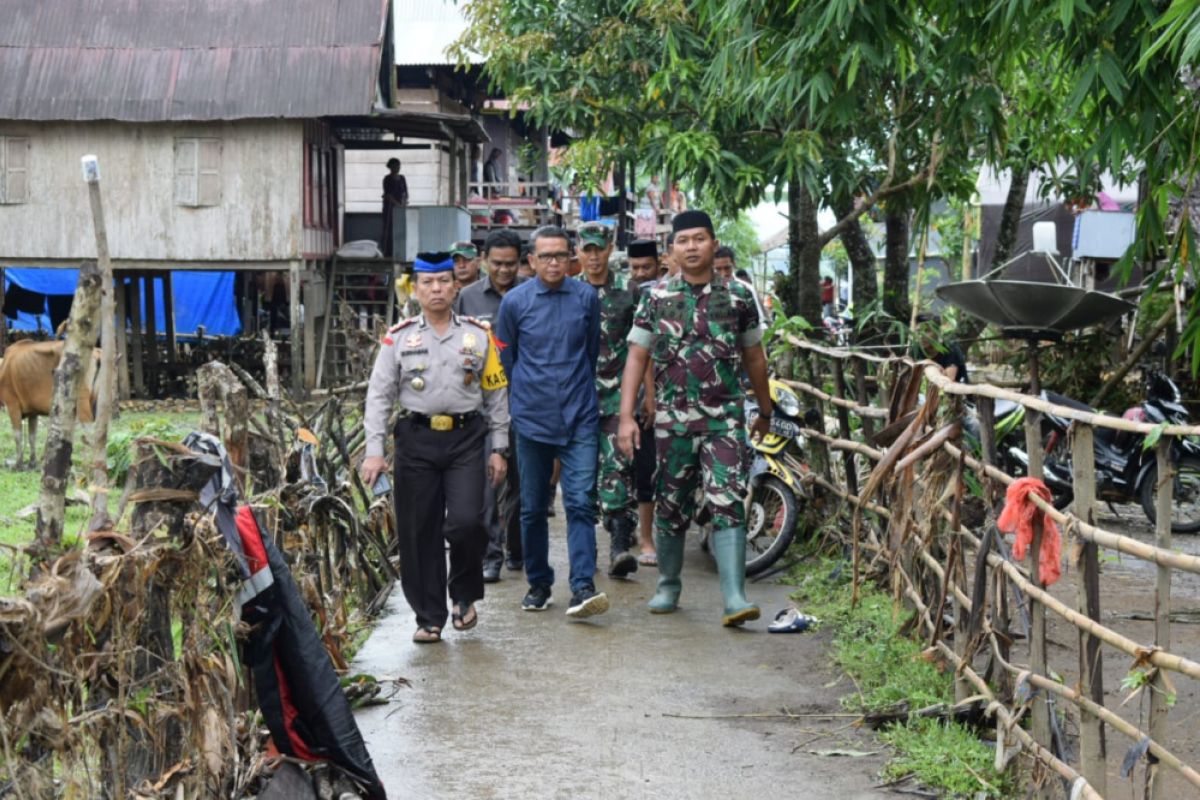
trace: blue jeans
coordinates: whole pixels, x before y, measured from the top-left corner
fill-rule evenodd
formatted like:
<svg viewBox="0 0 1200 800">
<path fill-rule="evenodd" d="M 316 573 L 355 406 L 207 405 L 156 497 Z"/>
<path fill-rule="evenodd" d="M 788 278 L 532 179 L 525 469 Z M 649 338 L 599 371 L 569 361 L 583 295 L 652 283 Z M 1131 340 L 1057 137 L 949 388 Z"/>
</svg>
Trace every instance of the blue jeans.
<svg viewBox="0 0 1200 800">
<path fill-rule="evenodd" d="M 554 581 L 554 571 L 548 561 L 549 539 L 547 511 L 550 500 L 550 482 L 556 457 L 561 461 L 560 481 L 567 520 L 567 540 L 570 565 L 570 586 L 572 593 L 592 586 L 596 565 L 596 498 L 595 491 L 598 445 L 595 430 L 583 435 L 578 434 L 566 445 L 547 444 L 516 434 L 517 460 L 520 466 L 521 534 L 526 578 L 531 586 L 541 585 L 551 587 Z"/>
</svg>

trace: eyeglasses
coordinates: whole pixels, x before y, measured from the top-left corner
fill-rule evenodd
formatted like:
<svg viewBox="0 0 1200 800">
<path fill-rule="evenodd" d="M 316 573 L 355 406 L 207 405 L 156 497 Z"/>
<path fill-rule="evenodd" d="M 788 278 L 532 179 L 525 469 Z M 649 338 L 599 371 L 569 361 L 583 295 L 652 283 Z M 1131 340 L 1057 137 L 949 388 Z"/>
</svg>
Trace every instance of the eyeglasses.
<svg viewBox="0 0 1200 800">
<path fill-rule="evenodd" d="M 536 259 L 542 264 L 561 263 L 570 262 L 571 254 L 567 252 L 558 252 L 556 253 L 543 253 L 535 254 Z"/>
</svg>

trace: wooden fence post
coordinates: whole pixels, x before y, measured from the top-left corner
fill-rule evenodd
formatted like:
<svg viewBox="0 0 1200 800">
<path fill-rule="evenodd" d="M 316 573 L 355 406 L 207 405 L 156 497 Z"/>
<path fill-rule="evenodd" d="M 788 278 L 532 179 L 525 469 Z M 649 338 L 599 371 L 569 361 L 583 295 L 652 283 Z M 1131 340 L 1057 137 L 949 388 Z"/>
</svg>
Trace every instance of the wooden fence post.
<svg viewBox="0 0 1200 800">
<path fill-rule="evenodd" d="M 843 450 L 843 462 L 846 478 L 846 485 L 850 494 L 858 495 L 857 469 L 857 461 L 854 454 L 848 450 Z M 836 396 L 841 400 L 846 400 L 846 386 L 843 361 L 839 358 L 833 358 L 833 364 Z M 852 434 L 849 422 L 849 412 L 843 405 L 837 405 L 836 409 L 841 437 L 846 440 L 852 440 Z"/>
<path fill-rule="evenodd" d="M 1094 433 L 1090 426 L 1074 422 L 1072 426 L 1074 514 L 1088 524 L 1094 524 L 1095 506 Z M 1081 707 L 1079 744 L 1081 773 L 1099 794 L 1106 794 L 1106 749 L 1104 722 Z M 1096 622 L 1100 622 L 1100 593 L 1098 545 L 1079 538 L 1075 577 L 1078 611 Z M 1079 693 L 1100 705 L 1104 705 L 1102 655 L 1099 640 L 1080 629 L 1079 634 Z"/>
<path fill-rule="evenodd" d="M 813 452 L 818 463 L 818 470 L 826 479 L 832 482 L 832 467 L 829 447 L 822 441 L 813 442 L 815 446 Z M 819 380 L 818 357 L 815 352 L 803 359 L 808 375 L 808 383 L 815 388 L 821 389 L 821 384 Z M 821 418 L 819 429 L 821 433 L 825 433 L 825 410 L 823 402 L 814 396 L 813 403 Z"/>
<path fill-rule="evenodd" d="M 867 387 L 866 363 L 860 358 L 852 358 L 851 364 L 854 376 L 856 401 L 861 407 L 870 405 Z M 874 419 L 865 415 L 861 420 L 864 439 L 868 442 L 872 441 L 874 434 Z"/>
<path fill-rule="evenodd" d="M 91 517 L 88 531 L 97 531 L 109 527 L 107 449 L 109 424 L 114 406 L 116 358 L 114 285 L 100 183 L 99 166 L 95 156 L 84 156 L 83 161 L 84 175 L 88 188 L 101 283 L 101 361 L 96 382 L 98 388 L 95 399 L 95 414 L 91 440 L 92 458 L 90 473 Z"/>
<path fill-rule="evenodd" d="M 1173 466 L 1171 462 L 1172 437 L 1163 435 L 1156 446 L 1157 466 L 1156 516 L 1156 546 L 1165 550 L 1172 549 Z M 1170 615 L 1171 567 L 1159 564 L 1157 568 L 1157 580 L 1155 590 L 1155 645 L 1164 650 L 1170 650 Z M 1155 742 L 1167 742 L 1168 726 L 1167 717 L 1171 699 L 1168 695 L 1169 686 L 1161 667 L 1156 670 L 1151 688 L 1149 735 Z M 1160 800 L 1164 795 L 1159 765 L 1155 763 L 1147 766 L 1147 799 Z"/>
<path fill-rule="evenodd" d="M 1031 622 L 1029 649 L 1031 670 L 1040 675 L 1048 677 L 1046 639 L 1046 608 L 1032 597 L 1027 597 Z M 1026 444 L 1029 461 L 1028 473 L 1030 477 L 1043 478 L 1043 457 L 1040 426 L 1040 414 L 1027 408 L 1025 419 Z M 1045 692 L 1035 690 L 1032 711 L 1032 734 L 1037 742 L 1048 749 L 1052 749 L 1052 739 L 1049 702 Z M 1043 519 L 1039 513 L 1034 519 L 1032 543 L 1028 554 L 1030 575 L 1035 586 L 1044 588 L 1039 561 L 1043 531 Z M 1049 786 L 1044 784 L 1039 793 L 1042 798 L 1051 796 Z"/>
</svg>

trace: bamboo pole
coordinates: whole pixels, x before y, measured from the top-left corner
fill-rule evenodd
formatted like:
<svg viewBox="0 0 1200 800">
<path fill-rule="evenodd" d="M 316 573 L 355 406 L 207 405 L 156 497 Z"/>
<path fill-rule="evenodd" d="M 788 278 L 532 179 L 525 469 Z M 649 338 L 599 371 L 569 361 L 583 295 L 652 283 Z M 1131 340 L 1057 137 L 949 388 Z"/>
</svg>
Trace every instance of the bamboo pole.
<svg viewBox="0 0 1200 800">
<path fill-rule="evenodd" d="M 1085 425 L 1073 425 L 1074 514 L 1089 523 L 1094 520 L 1095 498 L 1094 440 L 1092 429 Z M 1090 783 L 1102 794 L 1107 791 L 1106 774 L 1106 746 L 1104 724 L 1094 712 L 1081 704 L 1079 742 L 1081 770 Z M 1079 544 L 1075 576 L 1077 611 L 1095 622 L 1100 620 L 1098 544 L 1082 540 Z M 1103 705 L 1103 670 L 1100 641 L 1084 631 L 1078 631 L 1079 695 L 1092 699 L 1094 705 Z"/>
<path fill-rule="evenodd" d="M 114 376 L 116 361 L 114 284 L 103 208 L 98 159 L 89 155 L 82 158 L 84 178 L 88 186 L 101 286 L 100 312 L 101 320 L 101 361 L 97 378 L 98 391 L 91 439 L 92 457 L 90 470 L 91 518 L 88 531 L 97 531 L 109 527 L 107 454 L 108 430 L 114 404 L 115 386 Z"/>
<path fill-rule="evenodd" d="M 1169 551 L 1172 543 L 1173 470 L 1171 460 L 1172 443 L 1169 436 L 1161 436 L 1156 446 L 1157 470 L 1156 505 L 1156 547 Z M 1155 592 L 1155 646 L 1165 651 L 1170 649 L 1171 570 L 1169 566 L 1159 565 L 1157 569 Z M 1155 671 L 1151 687 L 1149 729 L 1151 739 L 1164 742 L 1168 733 L 1168 713 L 1172 701 L 1170 688 L 1164 672 L 1160 669 Z M 1162 777 L 1155 764 L 1149 765 L 1147 799 L 1152 800 L 1163 798 Z"/>
<path fill-rule="evenodd" d="M 876 419 L 887 419 L 887 410 L 882 408 L 868 407 L 864 408 L 854 401 L 826 393 L 807 382 L 788 379 L 778 379 L 783 383 L 788 386 L 799 390 L 819 400 L 845 410 L 852 410 L 861 416 Z"/>
<path fill-rule="evenodd" d="M 967 664 L 959 660 L 953 649 L 943 641 L 938 641 L 935 646 L 956 666 L 956 670 L 962 674 L 988 702 L 988 712 L 1000 717 L 1007 731 L 1014 734 L 1028 751 L 1042 764 L 1048 767 L 1071 783 L 1071 800 L 1103 800 L 1102 796 L 1090 785 L 1084 777 L 1042 745 L 1019 725 L 1019 719 L 996 699 L 987 683 Z M 911 579 L 904 573 L 904 594 L 911 599 L 928 628 L 933 626 L 928 609 L 912 585 Z"/>
<path fill-rule="evenodd" d="M 1036 688 L 1053 693 L 1073 703 L 1117 729 L 1137 743 L 1148 736 L 1132 724 L 1081 694 L 1057 682 L 1027 670 L 1022 670 L 1007 662 L 998 652 L 1004 670 L 1028 682 Z M 1152 738 L 1148 749 L 1161 761 L 1176 770 L 1194 785 L 1200 786 L 1200 774 L 1186 765 Z M 927 628 L 933 625 L 931 616 L 913 587 L 910 579 L 905 573 L 905 593 L 916 605 Z M 942 641 L 936 644 L 957 666 L 956 672 L 969 679 L 973 673 L 955 650 L 950 650 Z M 928 552 L 922 551 L 921 557 L 941 581 L 945 574 L 938 562 Z M 956 600 L 970 611 L 970 600 L 954 585 Z M 999 643 L 994 631 L 988 630 L 989 637 L 994 651 Z M 973 681 L 978 689 L 980 682 L 977 676 Z M 1091 780 L 1084 776 L 1085 781 L 1091 786 Z M 1042 750 L 1049 755 L 1049 750 Z"/>
<path fill-rule="evenodd" d="M 931 363 L 924 366 L 924 378 L 944 393 L 974 398 L 989 397 L 995 400 L 1006 400 L 1018 403 L 1028 409 L 1051 414 L 1075 421 L 1086 423 L 1095 427 L 1146 435 L 1158 430 L 1156 425 L 1130 421 L 1119 417 L 1085 411 L 1052 403 L 1034 396 L 985 384 L 964 384 L 953 381 L 947 377 L 939 366 Z M 834 358 L 848 358 L 861 359 L 881 363 L 916 363 L 909 359 L 884 358 L 855 351 L 826 348 L 789 335 L 785 340 L 801 349 L 811 351 Z M 1200 436 L 1200 425 L 1168 425 L 1161 433 L 1176 436 Z"/>
</svg>

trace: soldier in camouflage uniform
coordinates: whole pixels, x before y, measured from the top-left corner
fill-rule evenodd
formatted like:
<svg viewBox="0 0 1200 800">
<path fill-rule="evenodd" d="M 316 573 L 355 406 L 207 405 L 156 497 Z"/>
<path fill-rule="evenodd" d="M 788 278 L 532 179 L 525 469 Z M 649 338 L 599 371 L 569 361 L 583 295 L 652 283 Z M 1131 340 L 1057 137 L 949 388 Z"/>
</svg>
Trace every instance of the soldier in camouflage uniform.
<svg viewBox="0 0 1200 800">
<path fill-rule="evenodd" d="M 713 521 L 712 548 L 717 561 L 724 600 L 723 625 L 734 626 L 759 618 L 760 609 L 746 600 L 744 592 L 746 539 L 744 501 L 746 481 L 743 465 L 743 398 L 738 378 L 740 368 L 747 371 L 762 414 L 754 423 L 753 437 L 766 434 L 772 411 L 759 315 L 749 290 L 741 283 L 713 276 L 713 258 L 717 245 L 710 218 L 704 212 L 688 211 L 673 218 L 674 252 L 681 273 L 652 289 L 636 312 L 623 379 L 618 446 L 629 457 L 641 438 L 634 416 L 638 388 L 648 360 L 653 364 L 656 406 L 655 437 L 659 463 L 655 528 L 660 576 L 657 591 L 649 606 L 652 613 L 671 613 L 678 607 L 685 533 L 694 515 L 696 491 L 701 488 Z"/>
<path fill-rule="evenodd" d="M 582 272 L 580 277 L 596 289 L 600 307 L 600 342 L 595 374 L 600 416 L 598 451 L 597 490 L 600 510 L 605 527 L 610 533 L 610 562 L 608 575 L 624 578 L 638 569 L 637 559 L 630 551 L 635 544 L 637 523 L 634 461 L 619 452 L 617 445 L 622 377 L 628 349 L 627 337 L 632 326 L 638 296 L 627 280 L 608 268 L 612 250 L 611 228 L 599 223 L 588 223 L 578 229 L 580 257 Z"/>
</svg>

